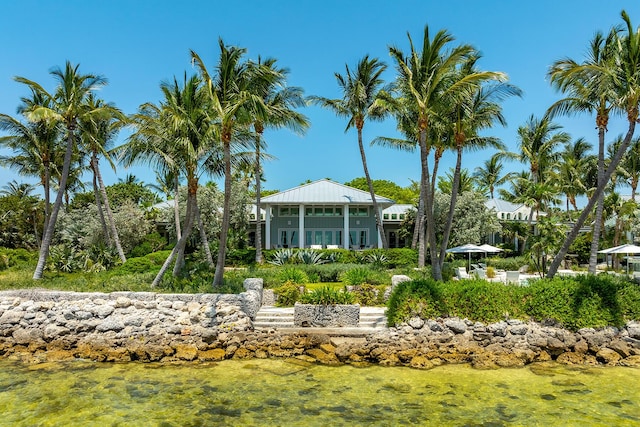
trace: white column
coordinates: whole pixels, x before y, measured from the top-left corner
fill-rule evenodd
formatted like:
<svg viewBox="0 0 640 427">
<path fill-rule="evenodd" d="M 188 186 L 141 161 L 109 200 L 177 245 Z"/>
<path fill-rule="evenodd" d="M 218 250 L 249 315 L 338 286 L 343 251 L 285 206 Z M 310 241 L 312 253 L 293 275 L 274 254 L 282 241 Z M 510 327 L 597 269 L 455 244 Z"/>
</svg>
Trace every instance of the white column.
<svg viewBox="0 0 640 427">
<path fill-rule="evenodd" d="M 381 236 L 380 231 L 376 223 L 377 237 L 377 246 L 378 248 L 382 248 L 382 240 Z M 382 208 L 380 207 L 379 207 L 378 212 L 378 219 L 379 217 L 381 224 L 383 220 L 382 212 Z"/>
<path fill-rule="evenodd" d="M 305 227 L 304 223 L 305 213 L 304 211 L 305 207 L 302 203 L 299 206 L 299 247 L 304 249 L 305 245 Z"/>
<path fill-rule="evenodd" d="M 345 204 L 343 207 L 344 220 L 343 223 L 343 246 L 345 249 L 349 249 L 349 205 Z"/>
<path fill-rule="evenodd" d="M 271 206 L 267 204 L 268 205 L 264 205 L 265 213 L 265 249 L 271 249 Z M 258 211 L 258 215 L 260 214 Z"/>
</svg>

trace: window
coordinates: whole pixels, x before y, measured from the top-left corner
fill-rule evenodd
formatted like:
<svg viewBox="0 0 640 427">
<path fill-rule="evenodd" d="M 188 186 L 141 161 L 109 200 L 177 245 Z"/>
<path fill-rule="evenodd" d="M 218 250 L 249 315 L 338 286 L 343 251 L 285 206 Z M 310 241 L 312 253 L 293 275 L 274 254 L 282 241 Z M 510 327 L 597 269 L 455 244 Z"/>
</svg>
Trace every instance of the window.
<svg viewBox="0 0 640 427">
<path fill-rule="evenodd" d="M 312 216 L 318 217 L 325 216 L 329 217 L 338 216 L 342 216 L 342 207 L 324 206 L 315 206 L 311 207 L 305 207 L 305 216 L 309 217 Z"/>
<path fill-rule="evenodd" d="M 250 219 L 252 220 L 256 220 L 256 215 L 253 213 L 250 214 Z"/>
<path fill-rule="evenodd" d="M 397 220 L 398 219 L 397 217 L 397 213 L 396 215 L 395 213 L 391 215 L 391 219 L 393 220 Z"/>
<path fill-rule="evenodd" d="M 399 216 L 400 220 L 404 220 L 406 216 L 405 214 L 400 214 Z"/>
<path fill-rule="evenodd" d="M 384 215 L 383 213 L 383 218 L 384 220 L 388 220 L 389 218 L 389 214 L 385 213 Z"/>
<path fill-rule="evenodd" d="M 368 217 L 369 215 L 369 211 L 368 207 L 358 206 L 352 206 L 354 207 L 349 207 L 349 215 L 351 216 Z"/>
<path fill-rule="evenodd" d="M 281 206 L 279 210 L 279 215 L 280 217 L 293 216 L 298 216 L 299 214 L 299 207 L 293 206 Z"/>
</svg>

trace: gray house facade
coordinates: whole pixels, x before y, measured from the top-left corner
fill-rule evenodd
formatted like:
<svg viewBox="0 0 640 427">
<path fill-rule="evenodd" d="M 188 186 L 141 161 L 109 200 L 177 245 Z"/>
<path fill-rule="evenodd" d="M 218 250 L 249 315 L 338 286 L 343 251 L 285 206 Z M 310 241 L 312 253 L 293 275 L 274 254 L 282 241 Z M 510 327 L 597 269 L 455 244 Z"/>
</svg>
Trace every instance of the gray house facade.
<svg viewBox="0 0 640 427">
<path fill-rule="evenodd" d="M 357 249 L 383 247 L 376 227 L 373 203 L 369 193 L 328 180 L 323 179 L 262 198 L 261 217 L 263 216 L 264 232 L 264 248 L 334 248 Z M 382 211 L 394 204 L 393 200 L 375 195 L 382 218 Z M 255 221 L 255 209 L 252 216 Z"/>
</svg>

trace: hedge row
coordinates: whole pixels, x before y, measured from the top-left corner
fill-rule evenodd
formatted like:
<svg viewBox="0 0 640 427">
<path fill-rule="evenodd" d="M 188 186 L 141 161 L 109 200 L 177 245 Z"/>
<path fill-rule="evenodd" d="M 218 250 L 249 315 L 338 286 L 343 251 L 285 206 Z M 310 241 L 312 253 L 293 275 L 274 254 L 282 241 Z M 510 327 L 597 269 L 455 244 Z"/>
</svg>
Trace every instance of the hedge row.
<svg viewBox="0 0 640 427">
<path fill-rule="evenodd" d="M 640 285 L 612 276 L 603 276 L 581 276 L 573 278 L 560 278 L 535 280 L 527 287 L 507 286 L 501 283 L 478 280 L 439 282 L 431 280 L 419 280 L 402 283 L 396 288 L 389 301 L 387 314 L 390 324 L 398 324 L 415 316 L 425 319 L 452 316 L 488 323 L 513 318 L 543 322 L 551 321 L 572 330 L 588 327 L 622 326 L 628 320 L 640 320 Z"/>
</svg>

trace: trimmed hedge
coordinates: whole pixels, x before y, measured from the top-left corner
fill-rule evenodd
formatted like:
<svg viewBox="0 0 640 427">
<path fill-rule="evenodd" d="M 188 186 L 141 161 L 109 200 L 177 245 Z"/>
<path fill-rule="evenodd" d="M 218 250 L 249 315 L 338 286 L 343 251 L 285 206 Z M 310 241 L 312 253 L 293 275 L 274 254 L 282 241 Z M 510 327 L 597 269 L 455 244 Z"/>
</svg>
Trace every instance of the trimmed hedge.
<svg viewBox="0 0 640 427">
<path fill-rule="evenodd" d="M 623 326 L 626 321 L 640 319 L 640 286 L 618 277 L 606 276 L 581 276 L 570 278 L 561 278 L 534 280 L 528 287 L 507 286 L 503 284 L 477 280 L 438 282 L 428 279 L 401 283 L 394 291 L 388 303 L 388 317 L 390 325 L 395 325 L 416 316 L 426 319 L 449 316 L 454 316 L 487 323 L 512 318 L 529 319 L 540 322 L 551 321 L 572 330 L 588 327 Z"/>
</svg>

